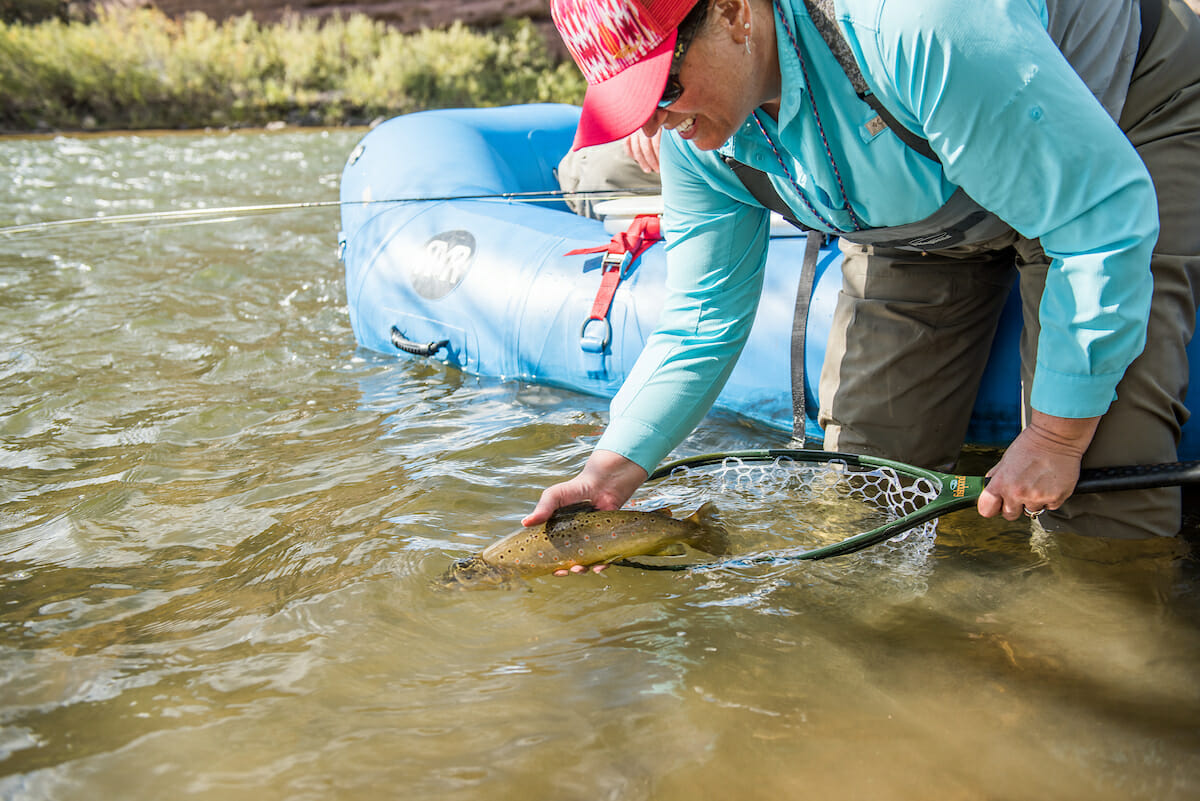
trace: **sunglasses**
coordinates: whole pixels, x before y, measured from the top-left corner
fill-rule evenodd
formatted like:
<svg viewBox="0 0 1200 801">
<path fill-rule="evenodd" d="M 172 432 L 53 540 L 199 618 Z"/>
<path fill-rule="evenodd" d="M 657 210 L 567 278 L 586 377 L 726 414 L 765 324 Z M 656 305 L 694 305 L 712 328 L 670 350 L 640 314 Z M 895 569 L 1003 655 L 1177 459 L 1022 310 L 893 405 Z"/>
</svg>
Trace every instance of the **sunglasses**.
<svg viewBox="0 0 1200 801">
<path fill-rule="evenodd" d="M 706 0 L 699 0 L 678 27 L 676 41 L 665 87 L 657 108 L 664 109 L 676 102 L 685 90 L 678 78 L 682 59 L 686 53 L 706 16 L 708 4 Z"/>
</svg>

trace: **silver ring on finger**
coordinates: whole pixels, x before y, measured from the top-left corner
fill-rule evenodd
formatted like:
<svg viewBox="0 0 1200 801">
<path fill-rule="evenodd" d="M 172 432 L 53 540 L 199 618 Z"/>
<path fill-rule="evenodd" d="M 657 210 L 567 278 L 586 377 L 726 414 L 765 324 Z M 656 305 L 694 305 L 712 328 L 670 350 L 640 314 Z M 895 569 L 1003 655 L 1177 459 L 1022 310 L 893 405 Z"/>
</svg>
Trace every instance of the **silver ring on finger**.
<svg viewBox="0 0 1200 801">
<path fill-rule="evenodd" d="M 1044 507 L 1036 511 L 1030 511 L 1027 507 L 1023 507 L 1024 514 L 1028 517 L 1035 520 L 1045 511 Z"/>
</svg>

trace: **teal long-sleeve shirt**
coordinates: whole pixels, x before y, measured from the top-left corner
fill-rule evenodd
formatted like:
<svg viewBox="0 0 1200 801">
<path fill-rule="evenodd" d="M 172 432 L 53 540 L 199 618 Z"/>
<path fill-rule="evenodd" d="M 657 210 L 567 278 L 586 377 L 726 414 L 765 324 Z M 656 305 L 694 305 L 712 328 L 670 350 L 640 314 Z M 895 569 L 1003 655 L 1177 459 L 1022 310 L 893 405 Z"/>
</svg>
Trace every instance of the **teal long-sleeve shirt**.
<svg viewBox="0 0 1200 801">
<path fill-rule="evenodd" d="M 610 423 L 597 447 L 618 453 L 650 470 L 696 426 L 719 393 L 748 335 L 758 303 L 767 248 L 768 215 L 720 160 L 721 153 L 765 171 L 801 221 L 819 230 L 851 232 L 856 222 L 875 229 L 919 221 L 940 208 L 959 187 L 1026 237 L 1037 238 L 1052 261 L 1039 311 L 1041 327 L 1031 405 L 1046 414 L 1076 418 L 1103 415 L 1125 370 L 1143 347 L 1152 286 L 1148 260 L 1158 233 L 1157 205 L 1150 176 L 1129 141 L 1047 32 L 1048 14 L 1044 0 L 838 0 L 838 21 L 871 87 L 899 120 L 928 140 L 940 160 L 932 163 L 903 144 L 894 134 L 867 126 L 876 113 L 858 97 L 799 0 L 778 0 L 776 26 L 783 92 L 777 121 L 759 111 L 718 152 L 701 152 L 672 134 L 663 138 L 662 154 L 669 297 L 656 330 L 611 407 Z"/>
</svg>

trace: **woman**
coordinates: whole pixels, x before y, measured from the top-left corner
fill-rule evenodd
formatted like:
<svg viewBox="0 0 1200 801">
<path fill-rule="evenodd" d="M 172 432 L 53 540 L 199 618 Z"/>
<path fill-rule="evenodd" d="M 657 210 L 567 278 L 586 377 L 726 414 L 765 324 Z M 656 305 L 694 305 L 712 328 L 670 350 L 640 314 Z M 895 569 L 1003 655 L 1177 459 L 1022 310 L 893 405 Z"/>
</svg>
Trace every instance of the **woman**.
<svg viewBox="0 0 1200 801">
<path fill-rule="evenodd" d="M 614 402 L 609 426 L 579 476 L 546 490 L 525 524 L 540 524 L 557 507 L 589 498 L 600 508 L 618 508 L 707 411 L 737 357 L 756 310 L 767 241 L 768 212 L 730 165 L 760 170 L 801 223 L 842 237 L 844 282 L 820 384 L 826 449 L 869 453 L 944 468 L 956 460 L 996 323 L 1015 274 L 1020 279 L 1025 319 L 1022 352 L 1026 424 L 995 467 L 978 507 L 983 516 L 1038 516 L 1043 527 L 1109 537 L 1171 536 L 1180 528 L 1178 489 L 1070 497 L 1081 465 L 1171 461 L 1186 412 L 1187 344 L 1194 329 L 1200 260 L 1200 25 L 1182 0 L 707 0 L 552 0 L 553 19 L 589 84 L 575 146 L 582 147 L 664 129 L 661 158 L 671 295 L 658 329 Z"/>
</svg>

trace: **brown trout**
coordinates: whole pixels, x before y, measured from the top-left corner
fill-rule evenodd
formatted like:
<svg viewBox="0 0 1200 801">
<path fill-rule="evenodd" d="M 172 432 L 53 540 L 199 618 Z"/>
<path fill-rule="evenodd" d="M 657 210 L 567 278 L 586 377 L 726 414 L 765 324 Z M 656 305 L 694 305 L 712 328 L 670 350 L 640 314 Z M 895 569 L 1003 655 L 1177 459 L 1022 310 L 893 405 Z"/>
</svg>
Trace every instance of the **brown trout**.
<svg viewBox="0 0 1200 801">
<path fill-rule="evenodd" d="M 445 587 L 500 586 L 519 578 L 547 574 L 577 565 L 607 564 L 631 556 L 660 554 L 682 543 L 712 555 L 723 555 L 729 552 L 727 532 L 717 518 L 715 506 L 705 502 L 695 513 L 684 519 L 674 519 L 666 509 L 647 512 L 629 510 L 599 511 L 588 502 L 559 508 L 544 525 L 519 530 L 487 547 L 479 555 L 458 560 L 444 574 L 440 582 Z"/>
</svg>

